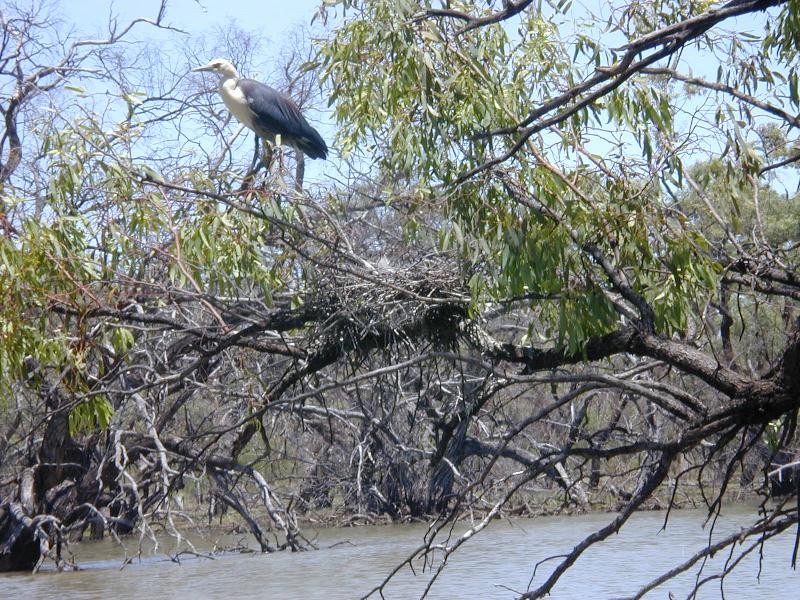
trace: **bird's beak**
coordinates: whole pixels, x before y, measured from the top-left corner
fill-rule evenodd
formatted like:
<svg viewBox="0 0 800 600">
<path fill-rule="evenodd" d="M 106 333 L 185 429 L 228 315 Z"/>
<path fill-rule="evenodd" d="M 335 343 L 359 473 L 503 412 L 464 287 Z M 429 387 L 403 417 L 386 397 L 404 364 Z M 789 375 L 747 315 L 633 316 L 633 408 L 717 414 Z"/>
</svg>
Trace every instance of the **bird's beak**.
<svg viewBox="0 0 800 600">
<path fill-rule="evenodd" d="M 209 64 L 202 66 L 192 69 L 192 72 L 211 71 L 213 67 Z"/>
</svg>

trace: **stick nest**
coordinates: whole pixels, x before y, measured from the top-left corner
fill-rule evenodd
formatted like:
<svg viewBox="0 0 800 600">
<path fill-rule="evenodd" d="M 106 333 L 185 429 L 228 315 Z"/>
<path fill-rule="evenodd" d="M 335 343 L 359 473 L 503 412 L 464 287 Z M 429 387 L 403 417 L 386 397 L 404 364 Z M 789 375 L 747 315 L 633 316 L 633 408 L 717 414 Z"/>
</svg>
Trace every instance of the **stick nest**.
<svg viewBox="0 0 800 600">
<path fill-rule="evenodd" d="M 426 341 L 438 348 L 453 348 L 462 332 L 462 323 L 466 319 L 470 296 L 466 284 L 468 277 L 462 264 L 451 257 L 439 254 L 428 254 L 410 262 L 406 257 L 395 264 L 382 258 L 375 262 L 356 266 L 332 267 L 318 272 L 315 287 L 318 301 L 323 303 L 327 318 L 320 324 L 321 334 L 329 340 L 337 341 L 347 347 L 369 349 L 369 346 Z"/>
</svg>

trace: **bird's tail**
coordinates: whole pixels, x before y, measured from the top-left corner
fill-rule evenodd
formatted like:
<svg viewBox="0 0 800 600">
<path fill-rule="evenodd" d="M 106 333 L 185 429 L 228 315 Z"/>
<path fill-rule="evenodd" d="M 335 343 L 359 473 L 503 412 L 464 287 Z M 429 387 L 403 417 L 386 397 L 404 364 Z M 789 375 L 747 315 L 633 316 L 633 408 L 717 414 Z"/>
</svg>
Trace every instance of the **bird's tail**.
<svg viewBox="0 0 800 600">
<path fill-rule="evenodd" d="M 327 158 L 328 150 L 327 145 L 317 131 L 311 128 L 307 135 L 295 139 L 295 142 L 298 148 L 307 156 L 312 159 L 316 159 L 320 158 L 325 159 Z"/>
</svg>

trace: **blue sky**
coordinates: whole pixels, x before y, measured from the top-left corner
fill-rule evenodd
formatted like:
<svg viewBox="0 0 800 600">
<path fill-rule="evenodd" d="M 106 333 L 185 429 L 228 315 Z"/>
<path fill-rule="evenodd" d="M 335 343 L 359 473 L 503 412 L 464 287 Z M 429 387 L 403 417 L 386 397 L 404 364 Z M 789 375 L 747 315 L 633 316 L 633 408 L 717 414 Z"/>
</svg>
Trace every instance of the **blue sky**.
<svg viewBox="0 0 800 600">
<path fill-rule="evenodd" d="M 246 30 L 260 30 L 270 41 L 277 41 L 298 24 L 308 25 L 321 4 L 321 0 L 169 0 L 165 22 L 187 32 L 191 35 L 202 35 L 216 26 L 232 19 L 238 21 Z M 118 0 L 114 2 L 107 0 L 76 0 L 61 2 L 61 11 L 66 19 L 74 23 L 82 33 L 93 34 L 102 31 L 106 24 L 109 12 L 119 16 L 121 22 L 136 17 L 153 17 L 157 12 L 159 0 Z"/>
</svg>

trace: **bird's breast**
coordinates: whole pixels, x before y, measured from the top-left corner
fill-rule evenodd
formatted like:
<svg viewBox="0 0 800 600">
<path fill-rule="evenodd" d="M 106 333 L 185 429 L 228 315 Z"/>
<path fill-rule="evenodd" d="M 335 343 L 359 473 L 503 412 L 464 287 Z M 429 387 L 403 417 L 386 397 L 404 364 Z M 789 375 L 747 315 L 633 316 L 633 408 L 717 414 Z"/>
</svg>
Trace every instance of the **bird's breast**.
<svg viewBox="0 0 800 600">
<path fill-rule="evenodd" d="M 245 95 L 234 79 L 228 79 L 220 83 L 219 91 L 227 108 L 239 122 L 253 130 L 253 124 L 249 106 Z"/>
</svg>

